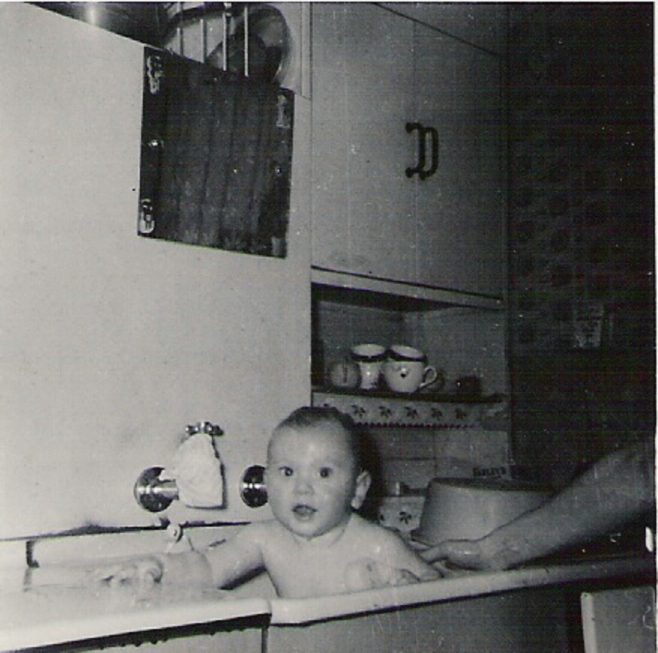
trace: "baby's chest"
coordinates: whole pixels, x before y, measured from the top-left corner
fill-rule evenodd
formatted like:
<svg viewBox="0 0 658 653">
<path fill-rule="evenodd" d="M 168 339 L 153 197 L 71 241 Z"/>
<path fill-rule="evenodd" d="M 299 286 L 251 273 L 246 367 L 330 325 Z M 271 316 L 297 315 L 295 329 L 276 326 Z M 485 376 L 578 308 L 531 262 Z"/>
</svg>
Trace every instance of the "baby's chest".
<svg viewBox="0 0 658 653">
<path fill-rule="evenodd" d="M 286 554 L 274 553 L 265 557 L 265 566 L 279 594 L 287 596 L 304 596 L 342 593 L 348 590 L 345 582 L 346 570 L 352 559 L 344 554 L 325 549 L 290 551 Z"/>
</svg>

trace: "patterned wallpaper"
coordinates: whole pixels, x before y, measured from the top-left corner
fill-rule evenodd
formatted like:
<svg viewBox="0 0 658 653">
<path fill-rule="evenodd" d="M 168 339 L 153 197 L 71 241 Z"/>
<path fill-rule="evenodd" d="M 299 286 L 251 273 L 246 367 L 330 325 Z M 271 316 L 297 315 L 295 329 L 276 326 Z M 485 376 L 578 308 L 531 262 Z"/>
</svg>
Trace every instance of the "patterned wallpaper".
<svg viewBox="0 0 658 653">
<path fill-rule="evenodd" d="M 510 5 L 509 110 L 510 164 L 510 336 L 516 462 L 537 462 L 563 476 L 633 436 L 653 428 L 654 269 L 653 172 L 653 46 L 652 3 L 523 3 Z"/>
<path fill-rule="evenodd" d="M 513 5 L 510 44 L 515 56 L 510 59 L 511 267 L 514 347 L 519 351 L 558 350 L 575 346 L 595 346 L 598 339 L 578 340 L 578 318 L 589 312 L 597 318 L 603 308 L 601 344 L 625 348 L 646 344 L 646 303 L 651 301 L 653 248 L 652 55 L 651 26 L 652 6 L 645 4 L 547 4 Z"/>
</svg>

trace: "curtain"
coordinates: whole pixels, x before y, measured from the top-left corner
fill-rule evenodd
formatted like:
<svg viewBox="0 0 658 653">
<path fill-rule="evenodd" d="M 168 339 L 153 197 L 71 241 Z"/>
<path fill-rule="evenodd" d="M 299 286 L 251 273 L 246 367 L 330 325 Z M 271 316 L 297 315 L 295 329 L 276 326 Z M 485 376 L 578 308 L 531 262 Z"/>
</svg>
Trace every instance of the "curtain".
<svg viewBox="0 0 658 653">
<path fill-rule="evenodd" d="M 146 54 L 143 123 L 142 127 L 143 153 L 140 198 L 152 201 L 153 229 L 142 235 L 187 243 L 269 256 L 285 256 L 289 205 L 294 95 L 273 83 L 255 80 L 175 56 L 147 49 Z M 163 64 L 154 84 L 153 61 L 148 62 L 148 56 L 161 58 Z"/>
</svg>

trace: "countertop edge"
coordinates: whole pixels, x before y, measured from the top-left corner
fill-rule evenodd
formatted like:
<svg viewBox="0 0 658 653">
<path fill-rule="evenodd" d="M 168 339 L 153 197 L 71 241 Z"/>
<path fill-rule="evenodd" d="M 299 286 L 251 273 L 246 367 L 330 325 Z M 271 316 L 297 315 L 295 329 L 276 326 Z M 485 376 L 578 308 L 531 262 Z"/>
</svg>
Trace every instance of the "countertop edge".
<svg viewBox="0 0 658 653">
<path fill-rule="evenodd" d="M 515 570 L 492 572 L 475 572 L 457 577 L 410 585 L 361 592 L 333 597 L 302 599 L 271 599 L 271 625 L 294 625 L 341 617 L 351 614 L 391 609 L 452 599 L 480 596 L 502 591 L 543 586 L 585 580 L 596 580 L 641 573 L 655 573 L 655 560 L 649 556 L 620 558 L 556 565 L 531 567 Z"/>
<path fill-rule="evenodd" d="M 269 601 L 261 598 L 240 599 L 211 601 L 169 605 L 148 611 L 136 610 L 118 613 L 100 614 L 92 617 L 74 618 L 16 627 L 0 633 L 0 651 L 9 653 L 20 649 L 61 644 L 65 643 L 168 628 L 189 626 L 206 623 L 228 621 L 239 618 L 269 615 L 270 611 Z"/>
</svg>

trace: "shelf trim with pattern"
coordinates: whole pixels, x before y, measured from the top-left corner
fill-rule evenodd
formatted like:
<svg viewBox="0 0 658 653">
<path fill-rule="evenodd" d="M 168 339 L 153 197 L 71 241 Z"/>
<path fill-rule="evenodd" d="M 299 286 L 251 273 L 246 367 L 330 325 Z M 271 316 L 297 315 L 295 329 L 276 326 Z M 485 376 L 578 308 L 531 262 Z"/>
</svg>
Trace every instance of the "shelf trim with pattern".
<svg viewBox="0 0 658 653">
<path fill-rule="evenodd" d="M 311 405 L 321 407 L 333 407 L 349 415 L 356 423 L 371 426 L 388 426 L 427 427 L 435 429 L 467 429 L 480 427 L 483 408 L 483 403 L 444 401 L 431 401 L 402 397 L 367 396 L 361 395 L 313 391 Z"/>
</svg>

